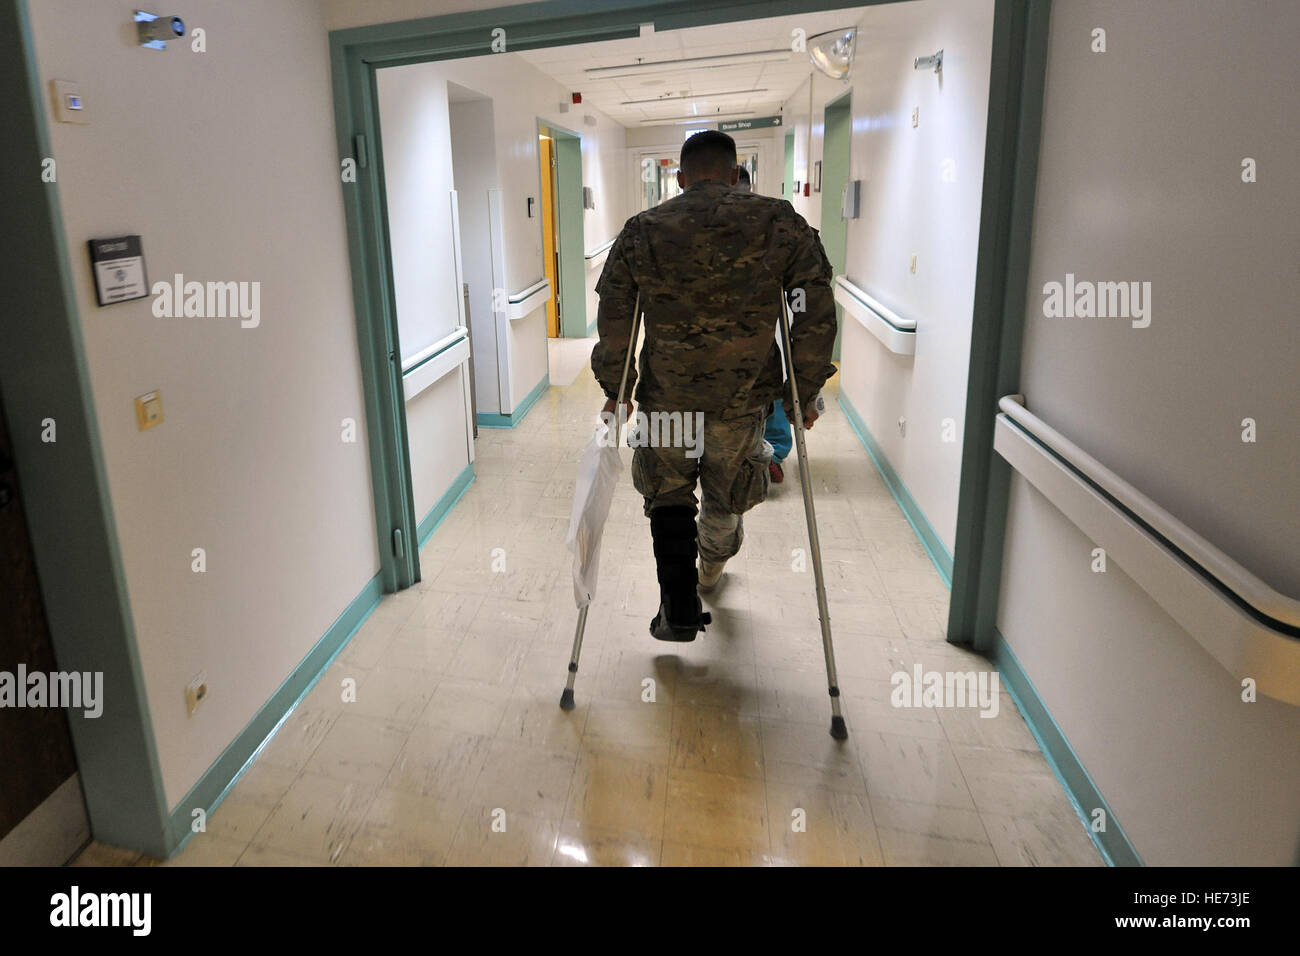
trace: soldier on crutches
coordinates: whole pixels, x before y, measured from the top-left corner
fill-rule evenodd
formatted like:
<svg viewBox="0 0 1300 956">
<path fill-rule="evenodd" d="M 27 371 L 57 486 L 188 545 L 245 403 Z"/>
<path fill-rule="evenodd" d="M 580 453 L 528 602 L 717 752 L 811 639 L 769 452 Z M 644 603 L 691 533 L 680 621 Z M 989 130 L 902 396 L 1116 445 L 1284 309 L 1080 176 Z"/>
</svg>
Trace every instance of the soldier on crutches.
<svg viewBox="0 0 1300 956">
<path fill-rule="evenodd" d="M 693 641 L 710 621 L 697 592 L 717 586 L 725 564 L 743 544 L 743 513 L 767 497 L 771 452 L 762 435 L 772 402 L 782 396 L 794 415 L 834 717 L 831 733 L 843 737 L 803 433 L 817 419 L 817 392 L 835 370 L 830 361 L 836 330 L 831 268 L 816 233 L 787 201 L 733 189 L 737 177 L 734 140 L 709 130 L 690 137 L 682 147 L 679 180 L 683 194 L 629 220 L 612 247 L 597 287 L 599 341 L 592 353 L 592 368 L 606 395 L 605 413 L 623 414 L 633 386 L 640 413 L 688 423 L 703 419 L 702 435 L 689 436 L 695 442 L 659 438 L 635 447 L 631 473 L 650 520 L 661 602 L 649 630 L 659 641 Z M 774 337 L 773 303 L 779 293 L 782 301 L 780 324 L 786 368 Z M 638 370 L 630 360 L 642 316 L 646 335 Z M 585 622 L 580 620 L 569 671 L 573 680 Z M 792 325 L 783 310 L 788 297 L 796 317 Z"/>
</svg>

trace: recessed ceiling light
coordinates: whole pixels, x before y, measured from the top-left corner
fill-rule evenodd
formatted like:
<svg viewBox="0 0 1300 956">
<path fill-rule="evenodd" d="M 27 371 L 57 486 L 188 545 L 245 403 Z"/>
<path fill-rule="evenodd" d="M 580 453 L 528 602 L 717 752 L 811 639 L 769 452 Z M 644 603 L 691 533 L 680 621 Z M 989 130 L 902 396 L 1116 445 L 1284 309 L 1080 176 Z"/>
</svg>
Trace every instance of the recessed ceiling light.
<svg viewBox="0 0 1300 956">
<path fill-rule="evenodd" d="M 589 68 L 584 71 L 589 78 L 615 78 L 655 73 L 676 72 L 689 69 L 708 69 L 791 60 L 791 51 L 787 49 L 778 49 L 736 54 L 634 63 L 608 67 Z"/>
<path fill-rule="evenodd" d="M 757 89 L 717 92 L 694 95 L 685 90 L 679 95 L 672 95 L 636 100 L 622 101 L 619 105 L 623 106 L 638 105 L 650 103 L 669 102 L 690 99 L 706 102 L 710 98 L 717 98 L 739 96 L 747 96 L 758 93 L 768 92 L 767 88 L 755 88 Z"/>
<path fill-rule="evenodd" d="M 723 120 L 755 115 L 753 110 L 746 111 L 698 115 L 694 114 L 678 117 L 664 117 L 644 119 L 640 121 L 641 125 L 674 125 L 684 123 L 704 121 L 711 122 L 717 120 Z"/>
</svg>

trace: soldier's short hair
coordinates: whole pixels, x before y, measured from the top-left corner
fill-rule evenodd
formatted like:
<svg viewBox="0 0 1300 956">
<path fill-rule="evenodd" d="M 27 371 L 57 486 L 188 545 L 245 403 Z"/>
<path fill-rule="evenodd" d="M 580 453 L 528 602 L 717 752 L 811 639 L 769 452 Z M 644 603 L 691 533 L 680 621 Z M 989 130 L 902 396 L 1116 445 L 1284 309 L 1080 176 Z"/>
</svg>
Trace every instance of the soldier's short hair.
<svg viewBox="0 0 1300 956">
<path fill-rule="evenodd" d="M 737 164 L 736 142 L 727 134 L 714 130 L 706 130 L 688 137 L 682 147 L 680 158 L 680 168 L 689 176 L 693 178 L 705 177 L 711 173 L 729 176 L 730 172 Z"/>
</svg>

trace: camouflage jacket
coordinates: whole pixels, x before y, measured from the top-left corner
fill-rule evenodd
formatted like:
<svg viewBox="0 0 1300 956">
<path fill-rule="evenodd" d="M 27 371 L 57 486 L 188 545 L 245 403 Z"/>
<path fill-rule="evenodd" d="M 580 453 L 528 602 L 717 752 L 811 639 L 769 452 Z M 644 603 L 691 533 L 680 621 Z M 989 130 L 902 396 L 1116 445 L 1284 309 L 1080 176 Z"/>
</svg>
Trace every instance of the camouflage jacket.
<svg viewBox="0 0 1300 956">
<path fill-rule="evenodd" d="M 766 408 L 771 401 L 788 395 L 778 346 L 780 295 L 790 301 L 795 372 L 801 401 L 810 399 L 836 370 L 830 362 L 836 331 L 836 315 L 831 286 L 832 270 L 817 234 L 787 201 L 736 190 L 717 181 L 695 183 L 680 195 L 628 220 L 612 246 L 597 286 L 599 340 L 592 353 L 592 370 L 608 398 L 617 397 L 638 293 L 646 332 L 638 369 L 629 370 L 629 388 L 639 381 L 634 400 L 648 410 L 698 412 L 730 418 Z"/>
</svg>

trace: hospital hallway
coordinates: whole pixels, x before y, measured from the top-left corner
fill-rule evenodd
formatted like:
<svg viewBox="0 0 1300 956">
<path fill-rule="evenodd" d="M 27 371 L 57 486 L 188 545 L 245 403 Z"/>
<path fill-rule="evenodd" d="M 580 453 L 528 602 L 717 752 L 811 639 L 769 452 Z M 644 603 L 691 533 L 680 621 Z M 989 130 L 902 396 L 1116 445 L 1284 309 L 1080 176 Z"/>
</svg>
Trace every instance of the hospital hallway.
<svg viewBox="0 0 1300 956">
<path fill-rule="evenodd" d="M 706 603 L 715 623 L 691 645 L 662 644 L 646 632 L 659 600 L 647 518 L 624 475 L 603 537 L 601 582 L 587 626 L 574 711 L 557 708 L 576 620 L 566 536 L 577 462 L 603 398 L 588 370 L 572 386 L 552 388 L 518 428 L 481 433 L 474 481 L 423 548 L 424 582 L 383 601 L 210 817 L 207 828 L 167 865 L 632 865 L 1003 865 L 1100 865 L 1102 859 L 1007 693 L 988 719 L 977 709 L 891 707 L 891 675 L 901 670 L 992 672 L 985 658 L 944 642 L 948 590 L 835 404 L 808 436 L 840 681 L 850 737 L 845 746 L 827 735 L 825 680 L 811 568 L 792 572 L 792 552 L 807 545 L 796 464 L 745 521 L 745 544 Z M 92 844 L 81 865 L 131 864 L 140 856 Z M 342 704 L 341 686 L 356 681 L 356 702 Z M 489 825 L 499 807 L 509 822 L 503 834 Z M 799 811 L 806 813 L 806 832 L 790 826 Z"/>
<path fill-rule="evenodd" d="M 575 916 L 712 899 L 718 868 L 801 904 L 974 940 L 1009 899 L 1027 934 L 1269 926 L 1290 897 L 1275 890 L 1300 860 L 1300 274 L 1300 125 L 1295 122 L 1300 4 L 1289 0 L 202 0 L 146 11 L 95 0 L 0 0 L 0 190 L 12 240 L 0 261 L 0 870 L 23 868 L 0 925 L 126 928 L 192 945 L 201 930 L 190 900 L 274 901 L 277 927 L 310 933 L 444 917 L 471 926 L 579 931 Z M 621 394 L 658 418 L 608 443 L 609 412 Z M 787 418 L 794 401 L 821 411 L 806 433 Z M 737 518 L 744 542 L 710 588 Z M 691 520 L 686 487 L 723 505 Z M 774 901 L 741 921 L 765 930 L 781 908 Z M 500 910 L 475 921 L 463 897 Z"/>
</svg>

